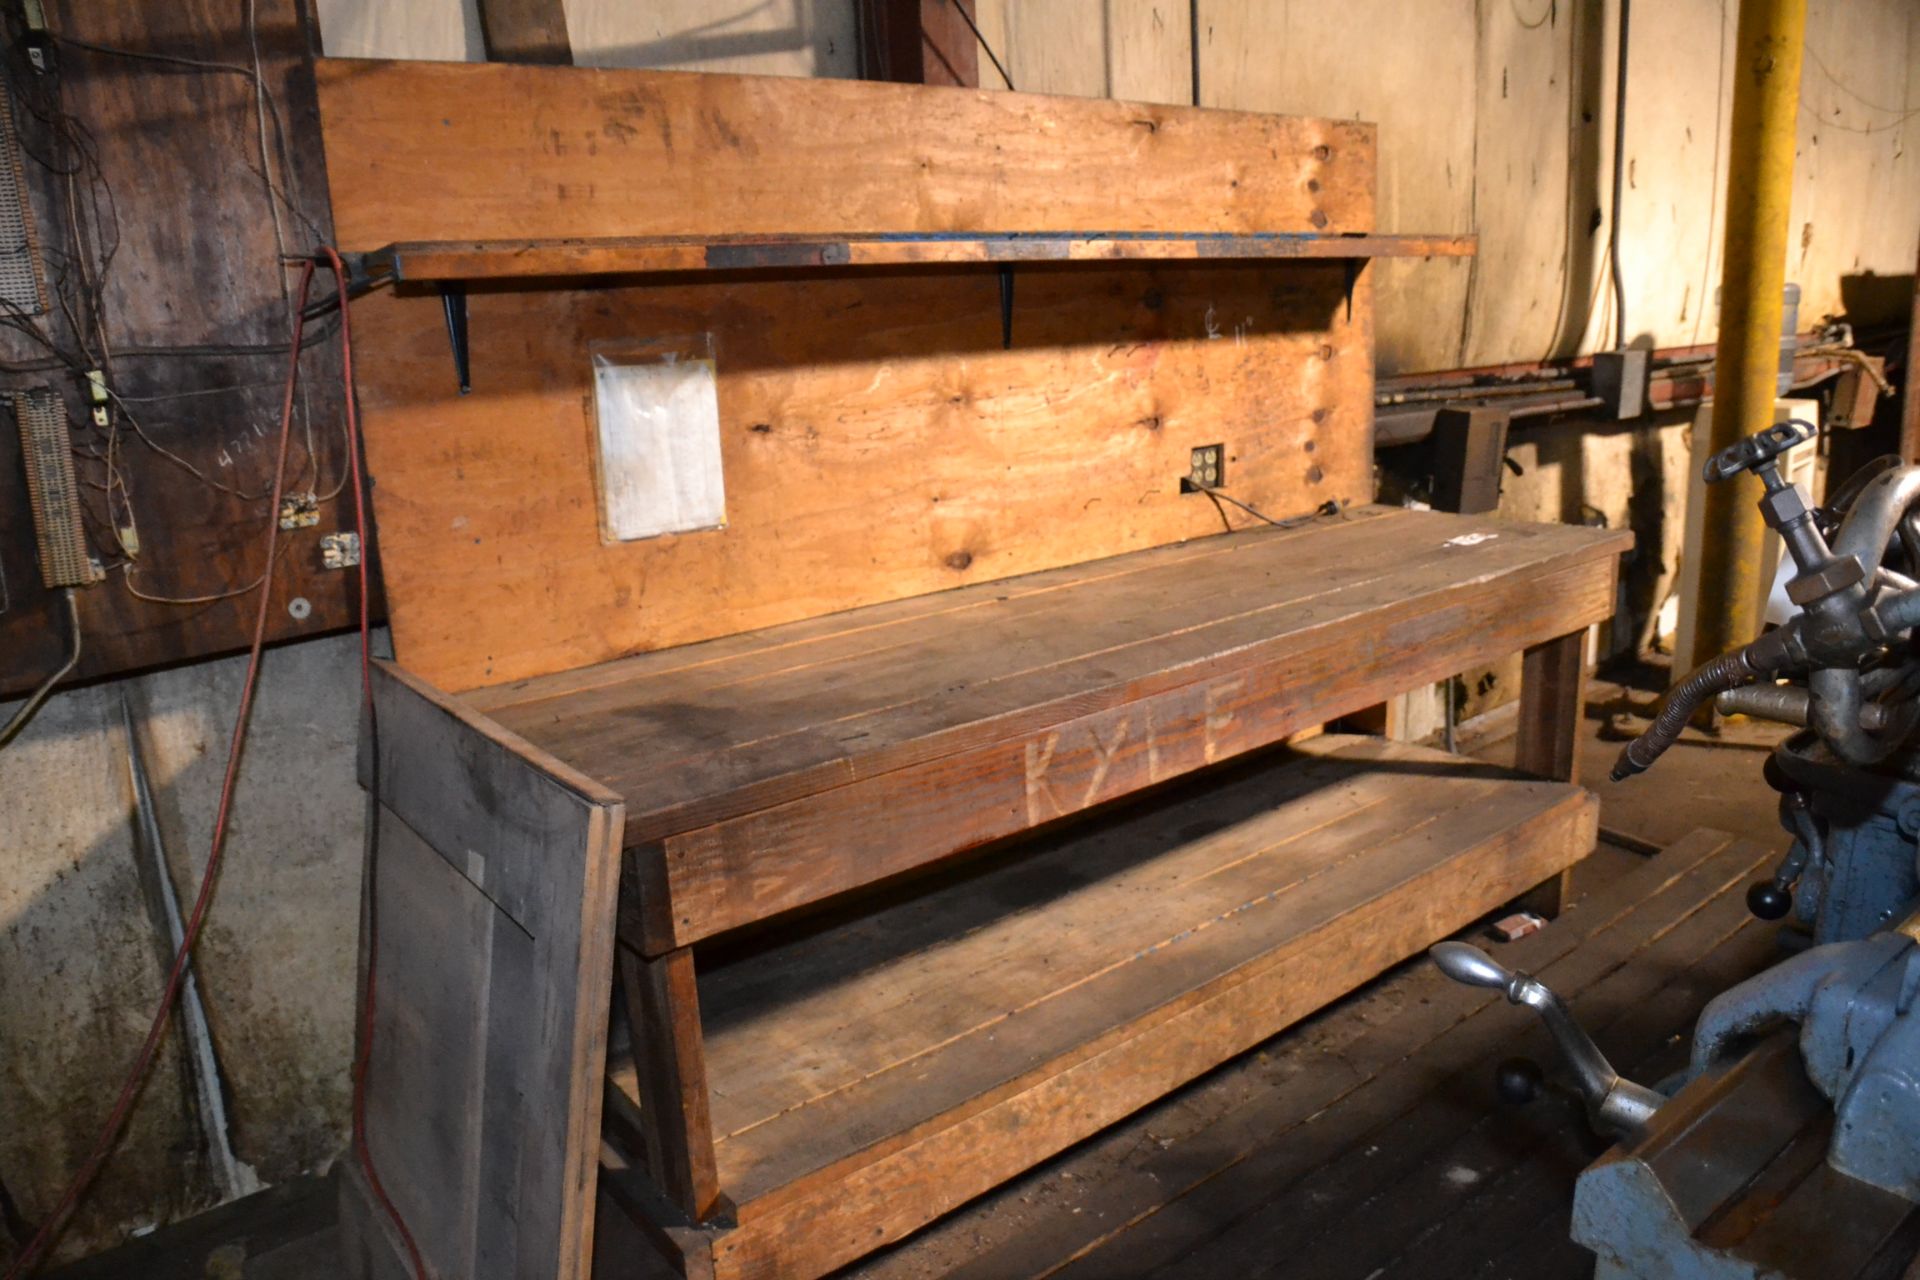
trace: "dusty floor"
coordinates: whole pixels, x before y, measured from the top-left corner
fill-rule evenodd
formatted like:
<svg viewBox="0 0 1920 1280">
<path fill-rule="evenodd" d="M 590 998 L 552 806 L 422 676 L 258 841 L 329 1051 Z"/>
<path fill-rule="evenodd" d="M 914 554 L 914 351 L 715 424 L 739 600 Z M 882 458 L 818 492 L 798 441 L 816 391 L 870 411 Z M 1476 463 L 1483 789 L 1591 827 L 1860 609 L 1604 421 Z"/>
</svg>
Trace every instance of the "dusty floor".
<svg viewBox="0 0 1920 1280">
<path fill-rule="evenodd" d="M 930 1277 L 1271 1275 L 1277 1277 L 1588 1275 L 1588 1258 L 1564 1240 L 1564 1199 L 1572 1177 L 1597 1151 L 1564 1100 L 1539 1103 L 1511 1121 L 1498 1114 L 1485 1083 L 1491 1049 L 1459 1044 L 1453 1066 L 1420 1067 L 1402 1043 L 1439 999 L 1431 972 L 1416 960 L 1241 1058 L 849 1272 L 866 1280 Z M 1601 796 L 1604 844 L 1576 873 L 1576 900 L 1631 896 L 1647 853 L 1701 827 L 1716 827 L 1774 850 L 1784 846 L 1758 766 L 1780 731 L 1768 726 L 1735 727 L 1715 741 L 1691 734 L 1650 775 L 1615 786 L 1605 773 L 1650 695 L 1595 681 L 1583 730 L 1581 778 Z M 286 1185 L 67 1270 L 58 1280 L 187 1280 L 330 1280 L 343 1272 L 332 1242 L 331 1185 L 316 1179 Z M 1646 1065 L 1671 1052 L 1697 1004 L 1763 956 L 1740 912 L 1740 920 L 1689 944 L 1706 950 L 1677 958 L 1658 1000 L 1628 1010 L 1609 1033 L 1639 1045 Z M 1508 749 L 1497 728 L 1463 748 L 1496 759 Z M 1286 1143 L 1261 1144 L 1262 1125 L 1286 1131 Z"/>
</svg>

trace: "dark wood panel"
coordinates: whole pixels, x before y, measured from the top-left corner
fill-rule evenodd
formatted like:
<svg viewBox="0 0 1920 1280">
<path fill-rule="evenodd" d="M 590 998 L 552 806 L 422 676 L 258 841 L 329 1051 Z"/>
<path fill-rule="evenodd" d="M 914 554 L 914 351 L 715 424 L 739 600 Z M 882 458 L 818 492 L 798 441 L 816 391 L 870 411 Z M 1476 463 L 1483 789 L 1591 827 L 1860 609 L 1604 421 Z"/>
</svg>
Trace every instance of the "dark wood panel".
<svg viewBox="0 0 1920 1280">
<path fill-rule="evenodd" d="M 617 800 L 382 667 L 376 677 L 378 793 L 374 909 L 379 926 L 378 991 L 367 1105 L 373 1151 L 391 1175 L 383 1180 L 435 1275 L 535 1276 L 585 1280 L 592 1231 L 612 976 L 621 812 Z M 371 1248 L 383 1237 L 363 1231 L 359 1241 Z M 452 1059 L 436 1066 L 433 1056 L 445 1048 Z"/>
<path fill-rule="evenodd" d="M 190 605 L 152 603 L 134 594 L 186 599 L 226 593 L 258 579 L 285 358 L 288 318 L 277 254 L 305 252 L 329 231 L 328 194 L 307 51 L 315 33 L 296 0 L 258 0 L 257 27 L 261 75 L 278 108 L 286 168 L 270 114 L 265 121 L 272 172 L 285 189 L 278 242 L 261 173 L 261 120 L 250 76 L 252 54 L 241 8 L 203 0 L 169 5 L 103 5 L 57 0 L 47 5 L 50 25 L 60 34 L 57 77 L 35 77 L 9 40 L 6 71 L 29 105 L 20 114 L 29 155 L 24 167 L 53 285 L 63 280 L 95 354 L 81 357 L 73 326 L 58 303 L 45 325 L 51 339 L 86 366 L 101 359 L 81 276 L 81 258 L 97 276 L 110 383 L 123 399 L 114 454 L 138 530 L 138 567 L 80 592 L 85 647 L 75 680 L 240 649 L 247 643 L 257 599 L 250 595 Z M 333 496 L 346 467 L 337 360 L 330 322 L 314 326 L 288 487 L 320 493 L 317 525 L 288 533 L 272 590 L 269 635 L 278 640 L 343 627 L 355 620 L 353 575 L 321 568 L 319 537 L 352 526 L 349 494 Z M 16 432 L 8 422 L 0 442 L 0 694 L 28 689 L 58 664 L 64 640 L 54 597 L 39 587 Z M 113 530 L 127 520 L 118 495 L 109 521 L 105 493 L 109 434 L 90 424 L 78 374 L 49 364 L 46 348 L 10 329 L 0 329 L 0 387 L 52 384 L 66 396 L 75 423 L 76 459 L 91 546 L 106 566 L 126 561 Z M 56 89 L 59 106 L 83 128 L 103 186 L 85 164 L 73 187 L 33 156 L 65 165 L 52 116 Z M 76 255 L 71 232 L 71 209 L 80 209 L 89 248 Z M 288 611 L 295 597 L 308 601 L 304 619 Z M 213 68 L 182 65 L 171 57 L 221 64 Z"/>
<path fill-rule="evenodd" d="M 980 83 L 981 53 L 969 19 L 974 16 L 975 0 L 857 0 L 863 78 L 904 83 L 977 87 Z M 1000 87 L 998 71 L 990 73 L 990 87 Z M 965 17 L 958 12 L 964 5 Z"/>
<path fill-rule="evenodd" d="M 488 60 L 553 65 L 572 65 L 573 59 L 562 0 L 479 0 L 479 16 Z"/>
</svg>

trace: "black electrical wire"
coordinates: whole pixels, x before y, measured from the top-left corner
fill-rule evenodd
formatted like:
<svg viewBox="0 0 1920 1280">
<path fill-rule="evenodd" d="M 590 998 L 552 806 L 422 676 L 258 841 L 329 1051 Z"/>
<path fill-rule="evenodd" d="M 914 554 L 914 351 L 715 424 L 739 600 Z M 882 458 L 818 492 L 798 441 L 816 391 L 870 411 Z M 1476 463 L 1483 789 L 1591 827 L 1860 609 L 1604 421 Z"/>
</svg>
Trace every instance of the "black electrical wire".
<svg viewBox="0 0 1920 1280">
<path fill-rule="evenodd" d="M 963 0 L 950 0 L 1000 75 L 1009 91 L 1014 91 L 1015 87 L 1011 77 L 990 44 L 985 39 Z"/>
<path fill-rule="evenodd" d="M 1195 107 L 1201 106 L 1201 29 L 1199 13 L 1199 0 L 1190 0 L 1189 7 L 1190 33 L 1190 93 L 1191 105 Z"/>
<path fill-rule="evenodd" d="M 1280 520 L 1269 516 L 1250 505 L 1235 498 L 1213 487 L 1195 482 L 1189 477 L 1183 482 L 1193 490 L 1206 494 L 1217 505 L 1224 501 L 1244 511 L 1271 526 L 1281 529 L 1298 527 L 1320 516 L 1337 514 L 1341 504 L 1331 501 L 1324 504 L 1311 514 Z"/>
</svg>

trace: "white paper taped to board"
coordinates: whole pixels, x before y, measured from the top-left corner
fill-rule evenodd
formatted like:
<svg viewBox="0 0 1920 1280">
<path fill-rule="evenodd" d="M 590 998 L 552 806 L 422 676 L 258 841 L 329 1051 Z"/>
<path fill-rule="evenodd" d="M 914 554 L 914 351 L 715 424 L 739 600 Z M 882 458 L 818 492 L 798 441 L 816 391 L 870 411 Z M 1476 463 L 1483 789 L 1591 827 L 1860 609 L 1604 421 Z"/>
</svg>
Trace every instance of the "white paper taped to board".
<svg viewBox="0 0 1920 1280">
<path fill-rule="evenodd" d="M 707 338 L 695 338 L 593 351 L 597 460 L 602 535 L 609 541 L 628 541 L 724 526 L 725 510 L 715 366 Z"/>
</svg>

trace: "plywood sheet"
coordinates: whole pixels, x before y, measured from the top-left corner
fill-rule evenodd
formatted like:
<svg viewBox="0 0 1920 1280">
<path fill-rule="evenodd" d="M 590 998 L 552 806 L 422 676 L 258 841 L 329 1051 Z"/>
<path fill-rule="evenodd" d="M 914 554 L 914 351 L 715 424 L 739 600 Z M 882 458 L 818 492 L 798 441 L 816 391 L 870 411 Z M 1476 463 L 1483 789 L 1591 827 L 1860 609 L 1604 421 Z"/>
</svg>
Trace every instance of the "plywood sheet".
<svg viewBox="0 0 1920 1280">
<path fill-rule="evenodd" d="M 566 280 L 470 288 L 473 395 L 456 395 L 437 294 L 385 289 L 359 302 L 360 379 L 386 584 L 400 661 L 445 688 L 466 689 L 866 604 L 1197 537 L 1246 520 L 1178 488 L 1194 446 L 1225 445 L 1228 492 L 1277 518 L 1370 497 L 1371 293 L 1366 272 L 1342 262 L 1239 266 L 935 268 L 586 285 Z M 1359 124 L 913 86 L 553 68 L 322 63 L 323 123 L 343 244 L 362 250 L 411 239 L 980 230 L 1363 232 L 1371 223 L 1372 129 Z M 595 516 L 588 347 L 663 333 L 710 340 L 716 372 L 727 521 L 724 530 L 606 545 Z"/>
<path fill-rule="evenodd" d="M 406 240 L 784 232 L 990 230 L 1372 231 L 1373 129 L 1367 124 L 908 85 L 575 68 L 324 60 L 318 65 L 323 129 L 341 246 L 358 251 Z"/>
<path fill-rule="evenodd" d="M 999 285 L 993 273 L 897 273 L 571 291 L 497 289 L 471 295 L 474 394 L 456 394 L 437 297 L 373 295 L 356 312 L 366 356 L 361 391 L 396 654 L 409 668 L 448 688 L 470 688 L 873 603 L 1201 536 L 1251 518 L 1179 489 L 1193 445 L 1226 444 L 1229 492 L 1278 518 L 1370 496 L 1370 370 L 1364 297 L 1347 317 L 1343 264 L 1273 268 L 1027 268 L 1016 273 L 1013 349 L 1001 349 Z M 648 333 L 712 333 L 728 523 L 722 530 L 608 545 L 599 528 L 591 452 L 590 343 Z"/>
</svg>

